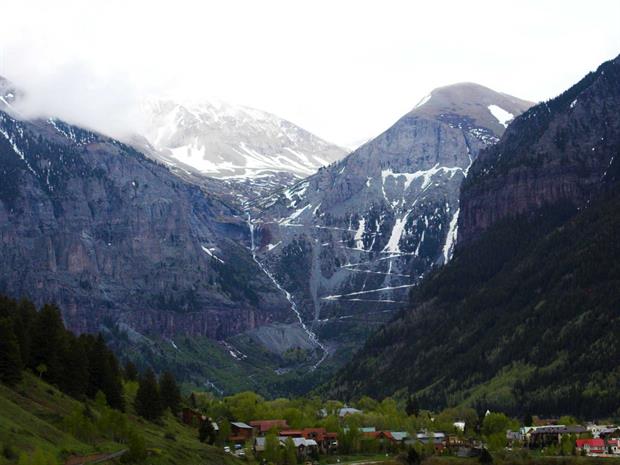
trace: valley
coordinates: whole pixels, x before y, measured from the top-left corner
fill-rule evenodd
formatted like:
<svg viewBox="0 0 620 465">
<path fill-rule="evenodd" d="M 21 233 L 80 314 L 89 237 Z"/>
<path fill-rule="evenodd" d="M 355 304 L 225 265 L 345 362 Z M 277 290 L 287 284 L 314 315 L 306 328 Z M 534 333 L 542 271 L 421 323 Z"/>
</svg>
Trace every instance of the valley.
<svg viewBox="0 0 620 465">
<path fill-rule="evenodd" d="M 620 2 L 599 0 L 587 5 L 551 0 L 543 3 L 423 2 L 260 2 L 89 2 L 25 0 L 3 4 L 0 32 L 0 465 L 620 465 L 620 28 Z"/>
</svg>

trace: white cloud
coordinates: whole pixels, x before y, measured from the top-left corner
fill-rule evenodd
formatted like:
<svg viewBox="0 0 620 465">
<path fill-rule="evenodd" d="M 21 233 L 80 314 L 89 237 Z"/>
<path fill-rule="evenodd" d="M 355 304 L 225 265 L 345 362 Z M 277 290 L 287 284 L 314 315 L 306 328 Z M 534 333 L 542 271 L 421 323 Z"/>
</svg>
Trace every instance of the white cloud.
<svg viewBox="0 0 620 465">
<path fill-rule="evenodd" d="M 0 72 L 23 86 L 31 96 L 30 111 L 44 111 L 116 134 L 139 124 L 136 107 L 142 95 L 163 93 L 199 99 L 210 95 L 270 111 L 289 119 L 326 138 L 343 144 L 377 134 L 410 108 L 433 87 L 460 81 L 472 81 L 528 99 L 541 100 L 556 95 L 603 61 L 620 53 L 619 1 L 590 1 L 586 7 L 579 1 L 446 1 L 426 2 L 398 1 L 371 2 L 357 1 L 189 1 L 34 1 L 22 0 L 3 5 L 0 29 Z"/>
</svg>

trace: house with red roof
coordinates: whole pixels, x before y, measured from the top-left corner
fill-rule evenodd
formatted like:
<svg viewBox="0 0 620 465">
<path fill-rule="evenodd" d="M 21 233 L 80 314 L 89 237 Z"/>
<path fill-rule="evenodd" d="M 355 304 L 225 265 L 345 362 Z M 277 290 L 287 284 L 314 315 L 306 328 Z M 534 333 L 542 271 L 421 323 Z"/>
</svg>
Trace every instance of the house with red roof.
<svg viewBox="0 0 620 465">
<path fill-rule="evenodd" d="M 363 436 L 368 438 L 380 440 L 378 441 L 386 441 L 392 443 L 396 443 L 395 439 L 390 431 L 375 431 L 373 432 L 369 432 L 363 433 Z"/>
<path fill-rule="evenodd" d="M 576 439 L 576 447 L 579 451 L 584 453 L 588 455 L 595 455 L 602 454 L 606 453 L 605 441 L 600 438 L 593 438 L 589 439 Z"/>
<path fill-rule="evenodd" d="M 612 454 L 616 455 L 620 455 L 620 439 L 617 438 L 607 439 L 607 447 L 609 452 L 610 450 Z"/>
<path fill-rule="evenodd" d="M 309 440 L 314 440 L 321 451 L 327 452 L 337 446 L 337 433 L 333 432 L 327 432 L 325 428 L 317 428 L 306 428 L 299 430 L 281 430 L 279 434 L 281 437 L 302 438 Z"/>
<path fill-rule="evenodd" d="M 276 419 L 272 420 L 258 420 L 250 421 L 249 424 L 254 428 L 256 436 L 262 436 L 268 433 L 271 429 L 278 431 L 284 430 L 289 428 L 286 420 L 282 419 Z"/>
</svg>

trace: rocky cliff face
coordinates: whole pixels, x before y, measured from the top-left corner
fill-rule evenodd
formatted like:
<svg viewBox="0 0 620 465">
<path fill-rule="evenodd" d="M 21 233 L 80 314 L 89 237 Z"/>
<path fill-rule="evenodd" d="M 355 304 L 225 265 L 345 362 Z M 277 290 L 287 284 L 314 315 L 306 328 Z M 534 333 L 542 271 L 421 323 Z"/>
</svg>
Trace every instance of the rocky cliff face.
<svg viewBox="0 0 620 465">
<path fill-rule="evenodd" d="M 529 103 L 474 84 L 467 83 L 436 89 L 389 129 L 345 158 L 290 188 L 254 204 L 258 234 L 258 256 L 274 273 L 277 280 L 294 295 L 305 320 L 311 322 L 323 338 L 332 341 L 351 338 L 354 344 L 364 339 L 359 333 L 360 325 L 367 332 L 368 327 L 383 321 L 406 301 L 409 289 L 433 266 L 449 261 L 456 236 L 459 188 L 472 162 L 481 150 L 496 142 L 503 132 L 506 122 L 529 107 Z"/>
<path fill-rule="evenodd" d="M 123 325 L 139 332 L 166 337 L 176 334 L 203 335 L 219 339 L 274 321 L 289 322 L 292 314 L 283 295 L 259 269 L 249 252 L 250 236 L 243 215 L 197 187 L 184 182 L 134 149 L 115 140 L 55 120 L 21 121 L 10 103 L 16 94 L 4 83 L 0 104 L 0 291 L 15 296 L 28 296 L 37 302 L 54 301 L 60 305 L 69 326 L 75 331 L 97 331 L 103 326 Z"/>
<path fill-rule="evenodd" d="M 620 57 L 604 64 L 557 98 L 533 107 L 512 123 L 499 143 L 482 153 L 471 169 L 472 174 L 463 187 L 458 228 L 459 242 L 464 244 L 473 240 L 491 225 L 503 218 L 534 210 L 544 205 L 567 201 L 579 207 L 584 205 L 600 190 L 602 178 L 614 157 L 620 155 L 620 140 L 615 136 L 620 130 L 620 118 L 617 112 L 620 102 Z"/>
</svg>

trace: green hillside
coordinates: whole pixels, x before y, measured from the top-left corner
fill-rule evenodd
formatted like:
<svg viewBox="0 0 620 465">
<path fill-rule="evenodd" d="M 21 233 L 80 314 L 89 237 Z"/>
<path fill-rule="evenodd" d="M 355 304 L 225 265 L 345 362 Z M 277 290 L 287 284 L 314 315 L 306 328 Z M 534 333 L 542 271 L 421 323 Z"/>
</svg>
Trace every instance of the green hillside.
<svg viewBox="0 0 620 465">
<path fill-rule="evenodd" d="M 0 456 L 0 464 L 22 463 L 19 455 L 46 455 L 54 461 L 49 463 L 63 463 L 71 455 L 88 455 L 103 452 L 116 452 L 132 447 L 125 438 L 117 437 L 119 425 L 126 424 L 128 429 L 143 438 L 148 455 L 147 459 L 139 463 L 162 464 L 229 464 L 240 463 L 233 457 L 217 448 L 198 442 L 196 429 L 185 426 L 169 414 L 157 423 L 152 423 L 135 416 L 131 407 L 126 415 L 115 411 L 94 401 L 80 402 L 70 397 L 31 374 L 25 373 L 22 381 L 12 389 L 0 384 L 0 449 L 4 452 Z M 128 386 L 127 405 L 133 405 L 131 382 Z M 80 416 L 80 421 L 74 420 Z M 114 424 L 110 425 L 111 418 Z"/>
</svg>

